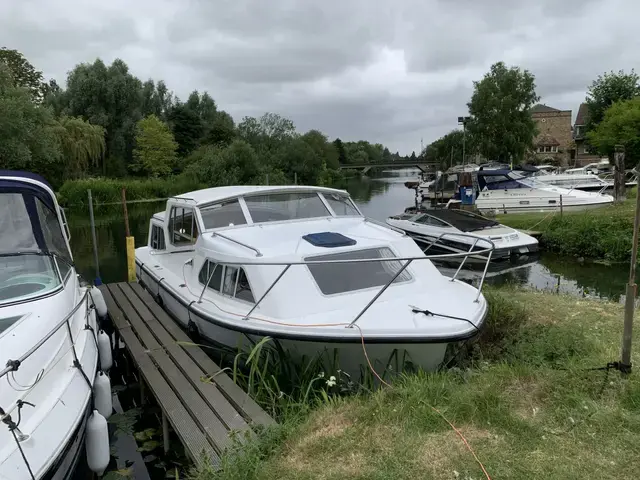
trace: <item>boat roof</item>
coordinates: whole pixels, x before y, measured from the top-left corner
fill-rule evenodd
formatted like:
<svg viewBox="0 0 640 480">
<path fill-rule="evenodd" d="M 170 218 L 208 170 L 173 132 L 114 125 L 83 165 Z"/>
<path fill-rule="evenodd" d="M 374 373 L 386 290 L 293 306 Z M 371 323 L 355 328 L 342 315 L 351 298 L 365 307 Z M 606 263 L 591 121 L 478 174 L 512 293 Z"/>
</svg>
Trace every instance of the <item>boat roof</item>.
<svg viewBox="0 0 640 480">
<path fill-rule="evenodd" d="M 450 224 L 461 231 L 466 232 L 474 231 L 499 225 L 500 223 L 494 220 L 483 217 L 466 211 L 447 209 L 436 209 L 423 212 Z"/>
<path fill-rule="evenodd" d="M 500 169 L 496 170 L 480 170 L 476 172 L 478 176 L 500 176 L 507 175 L 511 173 L 515 173 L 511 170 L 507 169 Z"/>
<path fill-rule="evenodd" d="M 224 200 L 252 194 L 269 193 L 295 191 L 315 191 L 337 193 L 344 195 L 349 196 L 348 192 L 342 190 L 316 186 L 292 185 L 276 185 L 272 186 L 254 185 L 247 185 L 245 186 L 228 186 L 208 188 L 185 193 L 172 197 L 174 199 L 185 200 L 195 202 L 196 206 L 204 205 Z"/>
<path fill-rule="evenodd" d="M 56 198 L 52 188 L 48 182 L 41 176 L 32 172 L 13 170 L 6 170 L 0 169 L 0 190 L 7 192 L 24 193 L 29 193 L 38 197 L 50 208 L 56 212 Z"/>
</svg>

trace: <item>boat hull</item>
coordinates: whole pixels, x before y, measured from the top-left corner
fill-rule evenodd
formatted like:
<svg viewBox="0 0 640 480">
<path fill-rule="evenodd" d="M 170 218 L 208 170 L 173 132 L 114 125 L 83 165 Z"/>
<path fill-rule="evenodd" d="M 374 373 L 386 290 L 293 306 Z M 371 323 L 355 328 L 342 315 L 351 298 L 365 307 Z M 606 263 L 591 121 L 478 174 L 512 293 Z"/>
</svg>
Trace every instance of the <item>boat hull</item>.
<svg viewBox="0 0 640 480">
<path fill-rule="evenodd" d="M 184 326 L 196 327 L 198 335 L 212 343 L 224 347 L 234 353 L 240 349 L 248 351 L 265 337 L 270 336 L 292 361 L 314 358 L 322 356 L 326 371 L 335 371 L 339 369 L 349 375 L 354 381 L 363 380 L 374 374 L 368 366 L 370 364 L 380 376 L 387 371 L 400 371 L 409 365 L 428 371 L 434 371 L 443 362 L 448 344 L 473 338 L 475 334 L 447 339 L 402 339 L 398 340 L 366 339 L 364 349 L 361 337 L 352 338 L 282 337 L 277 335 L 262 335 L 231 327 L 223 321 L 204 314 L 190 304 L 186 304 L 160 282 L 155 281 L 150 275 L 141 270 L 139 280 L 143 287 L 150 291 L 163 307 L 176 321 Z"/>
<path fill-rule="evenodd" d="M 557 205 L 546 205 L 542 204 L 538 205 L 532 204 L 534 205 L 498 205 L 482 204 L 478 201 L 477 206 L 478 210 L 483 213 L 496 213 L 500 214 L 521 213 L 534 213 L 538 212 L 542 213 L 547 212 L 559 212 L 561 208 Z M 611 202 L 606 201 L 602 202 L 585 204 L 571 204 L 563 205 L 563 211 L 584 211 L 603 207 L 611 204 Z"/>
</svg>

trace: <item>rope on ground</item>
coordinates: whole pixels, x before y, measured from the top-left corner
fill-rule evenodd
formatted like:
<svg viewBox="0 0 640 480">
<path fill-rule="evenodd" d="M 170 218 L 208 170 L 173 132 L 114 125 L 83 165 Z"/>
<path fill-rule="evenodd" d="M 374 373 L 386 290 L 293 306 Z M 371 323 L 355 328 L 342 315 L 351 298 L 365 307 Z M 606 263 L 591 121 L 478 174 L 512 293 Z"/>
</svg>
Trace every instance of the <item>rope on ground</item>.
<svg viewBox="0 0 640 480">
<path fill-rule="evenodd" d="M 535 227 L 541 223 L 549 217 L 555 215 L 557 212 L 557 210 L 553 210 L 550 212 L 543 218 L 527 229 L 529 231 L 530 231 Z"/>
</svg>

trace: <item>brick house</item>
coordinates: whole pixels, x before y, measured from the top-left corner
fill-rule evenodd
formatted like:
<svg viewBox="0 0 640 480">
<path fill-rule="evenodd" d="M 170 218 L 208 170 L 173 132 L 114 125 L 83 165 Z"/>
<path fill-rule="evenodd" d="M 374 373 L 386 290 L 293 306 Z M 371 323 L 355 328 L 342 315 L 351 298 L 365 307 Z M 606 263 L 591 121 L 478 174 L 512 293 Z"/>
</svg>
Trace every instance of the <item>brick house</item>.
<svg viewBox="0 0 640 480">
<path fill-rule="evenodd" d="M 571 110 L 559 110 L 542 104 L 538 104 L 531 108 L 532 117 L 536 124 L 538 134 L 534 140 L 534 150 L 532 154 L 534 160 L 536 164 L 553 164 L 563 166 L 569 165 L 573 148 L 573 139 L 571 121 L 572 114 Z"/>
<path fill-rule="evenodd" d="M 586 125 L 588 118 L 588 107 L 586 103 L 581 103 L 575 121 L 573 131 L 573 136 L 575 144 L 575 155 L 573 159 L 573 164 L 578 167 L 586 165 L 590 163 L 598 162 L 601 156 L 591 153 L 587 150 L 586 133 Z"/>
</svg>

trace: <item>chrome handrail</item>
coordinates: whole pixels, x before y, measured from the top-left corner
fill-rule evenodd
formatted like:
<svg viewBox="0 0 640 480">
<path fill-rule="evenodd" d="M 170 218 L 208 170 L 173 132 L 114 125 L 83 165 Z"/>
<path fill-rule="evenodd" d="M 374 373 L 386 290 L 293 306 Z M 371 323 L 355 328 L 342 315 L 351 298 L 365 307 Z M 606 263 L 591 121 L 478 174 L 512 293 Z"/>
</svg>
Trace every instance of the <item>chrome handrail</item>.
<svg viewBox="0 0 640 480">
<path fill-rule="evenodd" d="M 376 225 L 387 228 L 402 234 L 405 236 L 408 234 L 403 230 L 397 227 L 388 224 L 368 217 L 364 217 L 364 222 L 371 223 L 375 225 Z"/>
<path fill-rule="evenodd" d="M 259 249 L 250 245 L 227 236 L 222 234 L 218 232 L 212 232 L 212 237 L 218 236 L 232 242 L 249 249 L 255 252 L 257 257 L 261 257 L 263 255 L 262 254 Z"/>
<path fill-rule="evenodd" d="M 406 257 L 372 258 L 363 259 L 313 260 L 292 261 L 286 262 L 280 261 L 220 262 L 226 266 L 281 266 L 285 267 L 278 275 L 250 310 L 248 314 L 244 316 L 245 321 L 249 319 L 251 314 L 257 309 L 259 305 L 292 266 L 299 265 L 330 264 L 385 262 L 405 262 L 399 270 L 376 294 L 369 302 L 348 325 L 347 328 L 352 327 L 355 323 L 413 261 L 426 260 L 461 258 L 463 264 L 468 256 L 482 256 L 488 253 L 478 291 L 474 303 L 478 302 L 484 281 L 495 246 L 494 242 L 489 239 L 470 234 L 445 232 L 440 235 L 425 249 L 423 253 L 436 243 L 448 236 L 456 238 L 465 237 L 475 240 L 469 251 L 449 254 L 429 255 Z M 481 250 L 472 251 L 479 242 L 483 242 L 489 246 Z M 200 295 L 198 303 L 200 303 L 208 285 L 208 281 Z M 458 274 L 461 269 L 461 265 L 451 279 L 452 282 L 456 280 Z"/>
<path fill-rule="evenodd" d="M 10 359 L 19 364 L 23 363 L 28 358 L 61 328 L 62 328 L 77 311 L 84 302 L 88 302 L 89 290 L 88 288 L 82 298 L 78 303 L 65 318 L 53 327 L 47 334 L 25 353 L 17 359 Z M 14 366 L 8 366 L 0 371 L 0 378 L 15 370 Z"/>
</svg>

